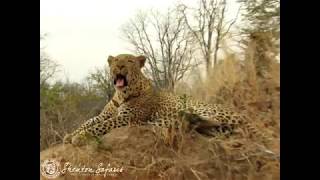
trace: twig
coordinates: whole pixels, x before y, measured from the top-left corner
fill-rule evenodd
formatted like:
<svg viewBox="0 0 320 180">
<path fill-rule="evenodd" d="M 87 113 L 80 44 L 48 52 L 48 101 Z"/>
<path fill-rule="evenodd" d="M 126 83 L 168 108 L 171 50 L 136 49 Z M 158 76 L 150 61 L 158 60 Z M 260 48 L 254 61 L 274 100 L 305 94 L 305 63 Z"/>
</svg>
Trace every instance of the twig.
<svg viewBox="0 0 320 180">
<path fill-rule="evenodd" d="M 201 179 L 196 172 L 196 171 L 191 168 L 190 169 L 195 176 L 198 180 L 202 180 Z"/>
</svg>

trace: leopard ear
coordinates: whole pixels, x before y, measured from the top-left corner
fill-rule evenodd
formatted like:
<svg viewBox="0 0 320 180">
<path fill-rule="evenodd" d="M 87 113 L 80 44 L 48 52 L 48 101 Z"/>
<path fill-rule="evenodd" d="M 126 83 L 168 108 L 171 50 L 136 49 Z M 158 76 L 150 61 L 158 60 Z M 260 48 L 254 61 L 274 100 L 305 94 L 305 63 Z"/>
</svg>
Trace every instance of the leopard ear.
<svg viewBox="0 0 320 180">
<path fill-rule="evenodd" d="M 136 59 L 139 63 L 141 69 L 144 65 L 146 60 L 146 57 L 144 56 L 140 56 L 136 57 Z"/>
<path fill-rule="evenodd" d="M 108 63 L 110 66 L 114 58 L 113 56 L 109 56 L 108 59 Z"/>
</svg>

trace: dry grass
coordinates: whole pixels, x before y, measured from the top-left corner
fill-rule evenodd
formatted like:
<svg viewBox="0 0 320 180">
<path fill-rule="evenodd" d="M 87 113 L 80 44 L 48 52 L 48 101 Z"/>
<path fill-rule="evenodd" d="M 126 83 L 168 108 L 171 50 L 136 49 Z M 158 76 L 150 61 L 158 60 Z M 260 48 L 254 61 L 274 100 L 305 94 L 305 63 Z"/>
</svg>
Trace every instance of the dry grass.
<svg viewBox="0 0 320 180">
<path fill-rule="evenodd" d="M 75 166 L 83 165 L 84 164 L 88 167 L 95 167 L 102 162 L 106 164 L 109 163 L 114 167 L 124 167 L 124 172 L 118 175 L 116 179 L 240 179 L 279 179 L 279 163 L 277 153 L 272 154 L 259 145 L 247 139 L 238 137 L 237 139 L 230 138 L 208 139 L 194 132 L 180 134 L 175 136 L 176 139 L 172 141 L 161 135 L 160 129 L 153 129 L 150 127 L 125 127 L 113 131 L 104 137 L 101 145 L 90 145 L 82 147 L 74 147 L 71 145 L 59 145 L 41 153 L 41 159 L 56 158 L 63 163 L 68 161 Z M 88 179 L 88 176 L 77 176 L 68 174 L 60 179 L 73 179 L 76 177 L 80 179 Z M 92 176 L 91 179 L 99 179 L 99 176 Z"/>
</svg>

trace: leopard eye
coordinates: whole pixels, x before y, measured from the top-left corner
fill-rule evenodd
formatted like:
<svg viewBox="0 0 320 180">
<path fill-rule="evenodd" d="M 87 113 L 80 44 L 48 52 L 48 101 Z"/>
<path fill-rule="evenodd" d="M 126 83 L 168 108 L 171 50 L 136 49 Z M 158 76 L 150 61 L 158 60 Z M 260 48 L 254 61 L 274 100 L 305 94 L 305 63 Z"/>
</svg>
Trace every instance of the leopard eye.
<svg viewBox="0 0 320 180">
<path fill-rule="evenodd" d="M 128 62 L 134 63 L 132 60 L 128 60 Z"/>
</svg>

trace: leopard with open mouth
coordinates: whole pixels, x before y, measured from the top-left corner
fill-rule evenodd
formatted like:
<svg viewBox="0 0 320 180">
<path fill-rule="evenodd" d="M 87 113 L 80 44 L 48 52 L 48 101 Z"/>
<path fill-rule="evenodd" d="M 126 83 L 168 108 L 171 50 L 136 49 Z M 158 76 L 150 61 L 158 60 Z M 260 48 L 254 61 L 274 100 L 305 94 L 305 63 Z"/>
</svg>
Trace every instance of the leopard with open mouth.
<svg viewBox="0 0 320 180">
<path fill-rule="evenodd" d="M 260 136 L 267 138 L 258 128 L 248 121 L 248 117 L 230 110 L 219 105 L 205 103 L 189 98 L 185 100 L 181 97 L 165 91 L 159 91 L 152 85 L 152 81 L 143 75 L 141 68 L 145 66 L 146 56 L 135 56 L 128 54 L 121 54 L 115 57 L 109 55 L 108 62 L 115 89 L 115 93 L 111 101 L 108 102 L 100 114 L 88 120 L 76 130 L 70 134 L 67 134 L 64 139 L 64 143 L 71 143 L 79 146 L 84 144 L 84 136 L 89 135 L 98 138 L 108 133 L 113 129 L 133 124 L 140 125 L 144 125 L 149 124 L 164 127 L 169 127 L 178 119 L 180 112 L 190 113 L 186 110 L 191 109 L 197 120 L 196 122 L 204 122 L 209 125 L 204 128 L 209 128 L 211 134 L 220 133 L 219 129 L 228 129 L 229 133 L 240 127 L 244 128 L 254 136 Z"/>
</svg>

